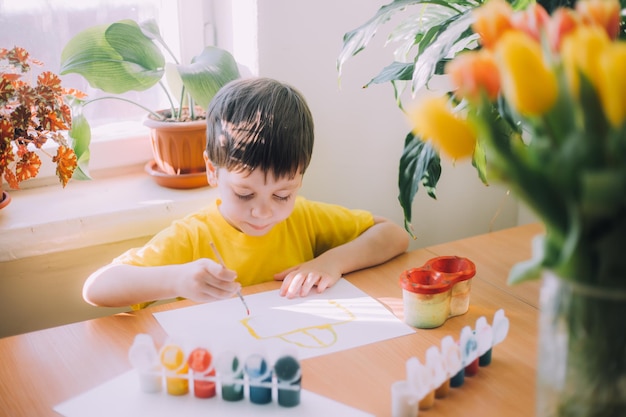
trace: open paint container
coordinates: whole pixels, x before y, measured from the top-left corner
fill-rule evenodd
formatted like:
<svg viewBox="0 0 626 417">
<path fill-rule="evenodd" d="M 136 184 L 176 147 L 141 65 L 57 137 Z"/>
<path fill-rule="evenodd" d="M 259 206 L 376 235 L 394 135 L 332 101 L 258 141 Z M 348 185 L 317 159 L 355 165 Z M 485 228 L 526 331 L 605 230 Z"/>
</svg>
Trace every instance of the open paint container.
<svg viewBox="0 0 626 417">
<path fill-rule="evenodd" d="M 442 256 L 431 259 L 420 268 L 414 268 L 401 272 L 399 283 L 403 290 L 404 319 L 407 324 L 417 328 L 434 328 L 442 325 L 448 318 L 466 313 L 469 307 L 469 301 L 471 286 L 471 278 L 475 275 L 476 269 L 475 264 L 467 258 L 455 256 Z"/>
</svg>

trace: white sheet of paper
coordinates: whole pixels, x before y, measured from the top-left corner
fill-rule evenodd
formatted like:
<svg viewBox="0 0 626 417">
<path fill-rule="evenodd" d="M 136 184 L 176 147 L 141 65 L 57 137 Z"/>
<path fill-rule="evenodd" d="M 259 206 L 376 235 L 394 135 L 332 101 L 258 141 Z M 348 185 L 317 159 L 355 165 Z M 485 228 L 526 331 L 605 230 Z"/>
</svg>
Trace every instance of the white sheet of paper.
<svg viewBox="0 0 626 417">
<path fill-rule="evenodd" d="M 362 417 L 372 415 L 305 390 L 301 390 L 301 401 L 299 405 L 289 408 L 279 406 L 275 400 L 271 403 L 262 405 L 254 404 L 246 399 L 236 402 L 226 402 L 218 396 L 208 399 L 195 398 L 192 394 L 181 396 L 172 396 L 163 392 L 150 394 L 142 392 L 139 387 L 137 374 L 134 370 L 123 374 L 97 387 L 60 404 L 54 407 L 55 411 L 66 417 L 135 417 L 139 416 L 162 417 L 182 416 L 189 417 L 224 416 L 230 415 L 243 416 L 268 416 L 297 415 L 301 417 L 327 415 L 331 416 Z"/>
<path fill-rule="evenodd" d="M 295 352 L 299 359 L 306 359 L 392 338 L 414 333 L 415 329 L 404 323 L 377 301 L 343 278 L 336 284 L 321 294 L 314 293 L 304 298 L 288 299 L 279 295 L 278 290 L 245 296 L 251 313 L 248 317 L 239 297 L 235 298 L 157 313 L 153 315 L 170 337 L 182 345 L 191 344 L 186 348 L 193 348 L 192 344 L 208 346 L 216 352 L 227 349 L 242 352 L 262 352 L 271 357 L 286 351 Z"/>
</svg>

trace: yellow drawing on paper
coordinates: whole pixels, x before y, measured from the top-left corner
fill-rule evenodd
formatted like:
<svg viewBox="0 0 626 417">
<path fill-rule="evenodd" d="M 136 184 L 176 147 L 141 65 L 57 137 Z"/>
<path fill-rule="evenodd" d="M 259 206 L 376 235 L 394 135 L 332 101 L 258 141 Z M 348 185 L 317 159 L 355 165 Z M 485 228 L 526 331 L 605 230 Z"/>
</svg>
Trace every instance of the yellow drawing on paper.
<svg viewBox="0 0 626 417">
<path fill-rule="evenodd" d="M 266 314 L 246 318 L 240 321 L 255 339 L 260 340 L 276 338 L 303 348 L 326 348 L 337 342 L 337 335 L 334 326 L 350 322 L 356 319 L 355 315 L 344 306 L 333 300 L 312 300 L 307 302 L 288 307 L 272 309 Z"/>
</svg>

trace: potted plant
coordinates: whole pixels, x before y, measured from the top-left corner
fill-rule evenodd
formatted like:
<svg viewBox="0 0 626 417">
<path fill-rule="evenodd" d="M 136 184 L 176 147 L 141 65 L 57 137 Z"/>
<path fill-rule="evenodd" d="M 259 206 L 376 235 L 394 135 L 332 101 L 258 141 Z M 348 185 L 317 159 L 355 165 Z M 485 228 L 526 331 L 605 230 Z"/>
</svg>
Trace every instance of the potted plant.
<svg viewBox="0 0 626 417">
<path fill-rule="evenodd" d="M 37 176 L 42 162 L 37 152 L 49 157 L 56 165 L 56 174 L 64 188 L 76 172 L 83 178 L 88 178 L 86 166 L 88 158 L 87 144 L 76 140 L 71 147 L 62 132 L 72 128 L 71 110 L 65 100 L 69 97 L 79 98 L 85 96 L 80 91 L 63 88 L 59 76 L 49 71 L 44 71 L 37 76 L 31 71 L 33 65 L 42 66 L 41 62 L 31 58 L 27 50 L 19 46 L 11 49 L 0 48 L 0 179 L 4 179 L 12 189 L 18 189 L 21 182 Z M 55 155 L 50 154 L 42 147 L 49 139 L 59 144 Z M 0 207 L 6 206 L 10 200 L 0 181 L 1 198 Z"/>
<path fill-rule="evenodd" d="M 205 109 L 217 91 L 228 82 L 240 77 L 236 62 L 230 53 L 217 47 L 208 46 L 188 64 L 180 64 L 161 36 L 157 23 L 153 18 L 140 23 L 132 20 L 121 20 L 110 24 L 91 27 L 75 35 L 65 46 L 62 52 L 60 74 L 76 73 L 85 78 L 91 86 L 112 94 L 119 94 L 131 91 L 143 91 L 158 83 L 163 88 L 171 105 L 169 109 L 149 109 L 136 102 L 114 95 L 88 101 L 78 99 L 72 109 L 79 114 L 82 107 L 104 98 L 123 100 L 144 108 L 148 113 L 143 123 L 151 129 L 151 142 L 156 165 L 151 161 L 145 167 L 161 185 L 177 188 L 189 188 L 206 185 L 205 166 L 202 155 L 206 141 Z M 80 134 L 89 135 L 91 130 L 87 124 Z M 170 55 L 173 62 L 166 62 L 163 51 Z M 185 178 L 192 181 L 180 181 Z"/>
<path fill-rule="evenodd" d="M 375 84 L 391 83 L 399 110 L 404 111 L 403 94 L 407 90 L 410 98 L 422 89 L 427 88 L 433 78 L 443 75 L 445 64 L 454 58 L 458 53 L 471 49 L 479 48 L 478 37 L 471 29 L 473 11 L 487 0 L 454 0 L 450 1 L 430 0 L 395 0 L 384 5 L 368 20 L 358 27 L 344 34 L 343 45 L 337 60 L 337 68 L 340 78 L 344 66 L 350 58 L 365 50 L 377 32 L 388 24 L 392 18 L 396 19 L 385 45 L 395 45 L 394 60 L 363 86 L 368 87 Z M 430 197 L 436 198 L 436 187 L 441 175 L 440 155 L 429 143 L 421 140 L 409 131 L 404 140 L 404 150 L 399 163 L 399 201 L 403 209 L 406 228 L 411 234 L 412 202 L 421 184 Z M 571 6 L 576 0 L 539 0 L 540 4 L 549 12 L 560 6 Z M 481 180 L 487 183 L 480 154 L 476 154 L 473 161 Z M 507 0 L 515 11 L 524 9 L 535 0 Z"/>
</svg>

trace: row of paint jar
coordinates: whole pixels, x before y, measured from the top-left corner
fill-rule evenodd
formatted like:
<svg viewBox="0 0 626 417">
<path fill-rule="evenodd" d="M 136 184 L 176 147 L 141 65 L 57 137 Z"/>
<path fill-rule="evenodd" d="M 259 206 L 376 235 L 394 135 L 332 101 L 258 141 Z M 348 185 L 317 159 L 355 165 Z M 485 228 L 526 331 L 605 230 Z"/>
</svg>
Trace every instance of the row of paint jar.
<svg viewBox="0 0 626 417">
<path fill-rule="evenodd" d="M 492 358 L 492 351 L 495 346 L 503 342 L 509 331 L 509 321 L 503 309 L 499 309 L 494 314 L 492 325 L 487 322 L 486 316 L 478 317 L 474 330 L 469 326 L 465 326 L 461 331 L 458 341 L 454 340 L 452 336 L 448 335 L 441 339 L 441 346 L 431 346 L 426 351 L 426 356 L 424 364 L 416 357 L 409 358 L 406 363 L 406 379 L 394 382 L 391 387 L 392 399 L 392 417 L 414 417 L 418 414 L 418 410 L 426 410 L 433 406 L 436 398 L 445 398 L 449 393 L 451 388 L 458 388 L 464 384 L 466 376 L 475 376 L 481 367 L 490 365 Z"/>
<path fill-rule="evenodd" d="M 272 364 L 264 355 L 257 353 L 250 354 L 243 361 L 234 352 L 226 351 L 214 357 L 208 349 L 203 347 L 196 347 L 187 354 L 182 347 L 174 343 L 167 343 L 157 352 L 151 337 L 145 334 L 136 335 L 135 341 L 129 352 L 129 359 L 138 372 L 141 389 L 145 392 L 161 392 L 164 378 L 167 395 L 187 395 L 191 390 L 196 398 L 217 398 L 218 390 L 223 401 L 240 401 L 247 397 L 252 404 L 269 404 L 276 397 L 278 405 L 285 407 L 294 407 L 300 403 L 301 383 L 301 365 L 294 355 L 286 354 L 281 356 Z"/>
</svg>

